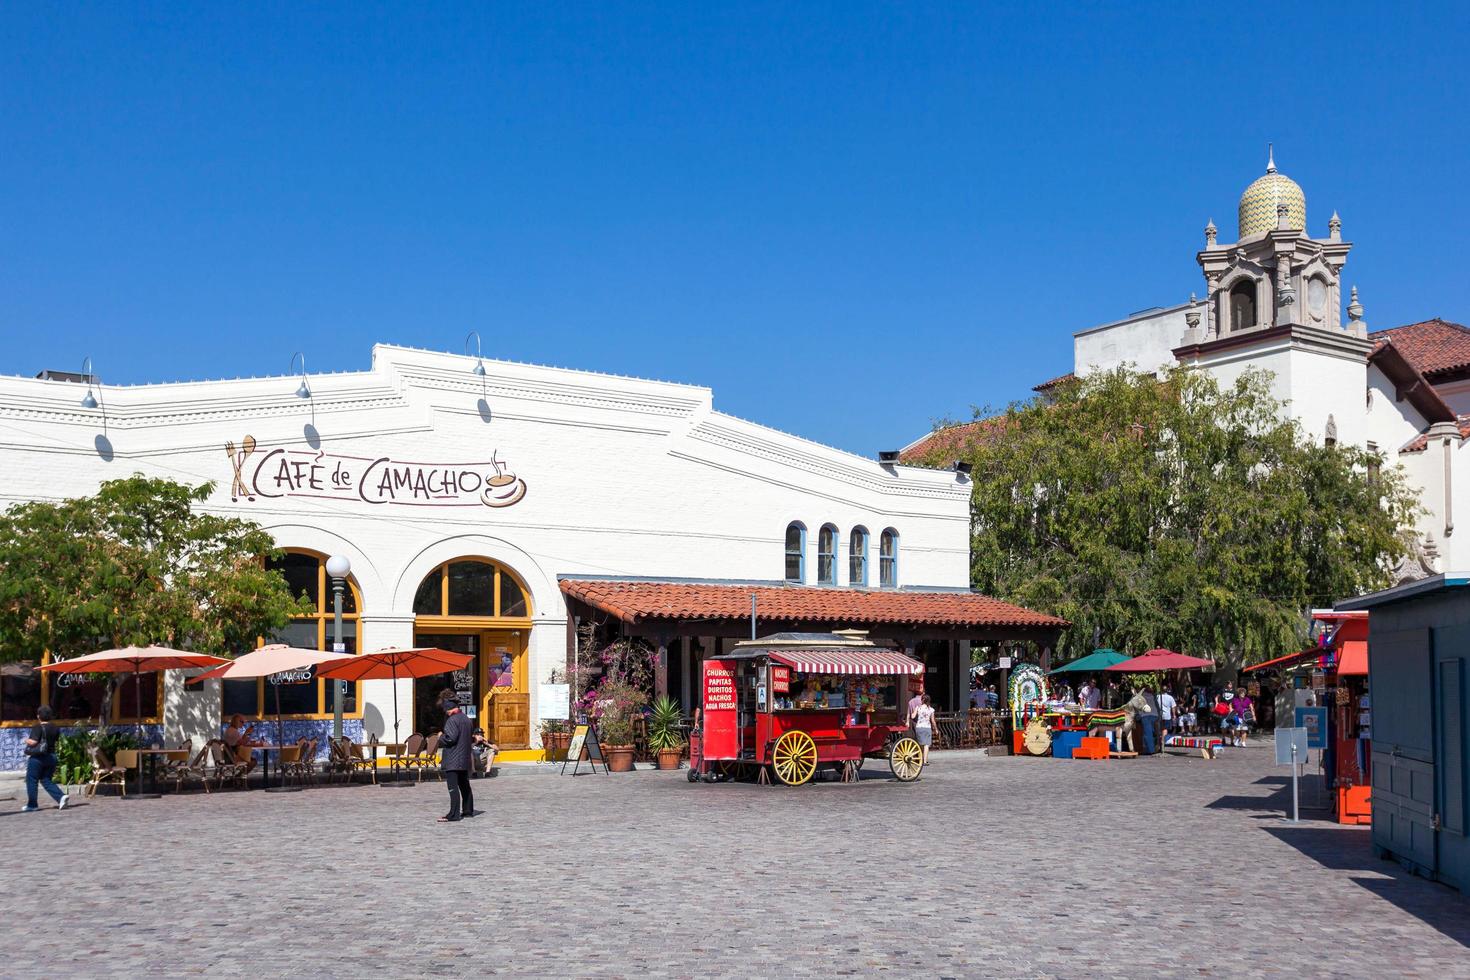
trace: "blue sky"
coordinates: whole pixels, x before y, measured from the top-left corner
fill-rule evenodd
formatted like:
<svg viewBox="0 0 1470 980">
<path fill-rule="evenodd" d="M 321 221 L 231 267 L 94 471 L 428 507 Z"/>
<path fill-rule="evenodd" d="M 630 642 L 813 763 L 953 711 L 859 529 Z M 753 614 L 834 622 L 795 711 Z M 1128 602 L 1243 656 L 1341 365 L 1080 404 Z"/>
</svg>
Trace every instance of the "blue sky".
<svg viewBox="0 0 1470 980">
<path fill-rule="evenodd" d="M 1466 5 L 1131 5 L 793 4 L 133 5 L 6 4 L 0 22 L 0 373 L 75 368 L 89 354 L 105 381 L 118 383 L 281 373 L 300 349 L 313 370 L 365 369 L 376 340 L 460 352 L 467 330 L 480 331 L 487 355 L 711 385 L 719 409 L 864 454 L 908 443 L 941 417 L 1029 395 L 1031 385 L 1071 368 L 1071 332 L 1145 307 L 1182 301 L 1203 282 L 1193 261 L 1207 218 L 1233 237 L 1238 193 L 1263 170 L 1266 141 L 1275 140 L 1280 169 L 1303 184 L 1315 235 L 1336 207 L 1355 248 L 1347 266 L 1375 329 L 1432 316 L 1470 322 L 1464 239 L 1470 226 Z"/>
</svg>

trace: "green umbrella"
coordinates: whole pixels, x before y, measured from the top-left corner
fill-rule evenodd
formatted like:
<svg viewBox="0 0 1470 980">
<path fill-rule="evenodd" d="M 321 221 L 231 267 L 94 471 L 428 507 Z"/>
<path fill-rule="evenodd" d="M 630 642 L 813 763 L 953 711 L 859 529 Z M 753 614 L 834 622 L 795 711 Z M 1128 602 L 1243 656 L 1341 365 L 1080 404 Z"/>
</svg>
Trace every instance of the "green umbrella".
<svg viewBox="0 0 1470 980">
<path fill-rule="evenodd" d="M 1090 654 L 1051 670 L 1048 674 L 1057 674 L 1067 672 L 1095 672 L 1103 670 L 1113 665 L 1130 659 L 1127 655 L 1108 648 L 1096 650 Z"/>
</svg>

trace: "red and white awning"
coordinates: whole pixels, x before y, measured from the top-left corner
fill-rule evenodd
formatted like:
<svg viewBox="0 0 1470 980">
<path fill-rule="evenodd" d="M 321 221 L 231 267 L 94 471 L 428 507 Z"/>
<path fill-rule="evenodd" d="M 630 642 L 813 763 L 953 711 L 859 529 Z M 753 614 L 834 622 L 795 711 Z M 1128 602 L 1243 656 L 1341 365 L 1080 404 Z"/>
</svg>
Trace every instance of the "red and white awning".
<svg viewBox="0 0 1470 980">
<path fill-rule="evenodd" d="M 920 675 L 924 669 L 923 663 L 897 651 L 878 649 L 852 649 L 831 648 L 799 651 L 770 650 L 771 660 L 790 666 L 798 672 L 856 675 Z"/>
</svg>

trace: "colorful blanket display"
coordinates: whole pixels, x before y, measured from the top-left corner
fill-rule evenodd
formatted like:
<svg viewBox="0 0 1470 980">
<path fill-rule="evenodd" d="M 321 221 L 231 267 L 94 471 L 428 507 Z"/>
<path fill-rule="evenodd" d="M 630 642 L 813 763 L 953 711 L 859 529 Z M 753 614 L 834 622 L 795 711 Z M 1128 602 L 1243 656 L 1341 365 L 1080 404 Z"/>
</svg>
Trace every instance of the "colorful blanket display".
<svg viewBox="0 0 1470 980">
<path fill-rule="evenodd" d="M 1045 674 L 1037 664 L 1021 663 L 1012 668 L 1009 681 L 1008 695 L 1014 730 L 1021 730 L 1024 720 L 1042 711 L 1048 698 L 1048 686 Z"/>
<path fill-rule="evenodd" d="M 1101 710 L 1093 711 L 1087 721 L 1088 735 L 1096 737 L 1107 737 L 1117 750 L 1135 751 L 1133 735 L 1136 713 L 1133 708 L 1125 707 L 1119 709 Z"/>
<path fill-rule="evenodd" d="M 1202 758 L 1213 759 L 1220 748 L 1224 747 L 1225 739 L 1215 736 L 1198 736 L 1172 735 L 1165 738 L 1164 743 L 1165 748 L 1184 748 L 1201 750 Z"/>
</svg>

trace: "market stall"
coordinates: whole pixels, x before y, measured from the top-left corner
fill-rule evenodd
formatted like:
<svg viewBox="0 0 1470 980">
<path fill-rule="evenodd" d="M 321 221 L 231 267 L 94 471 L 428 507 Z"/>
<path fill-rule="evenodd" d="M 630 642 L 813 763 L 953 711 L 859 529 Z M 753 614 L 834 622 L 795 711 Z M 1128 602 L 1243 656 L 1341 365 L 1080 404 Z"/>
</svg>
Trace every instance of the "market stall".
<svg viewBox="0 0 1470 980">
<path fill-rule="evenodd" d="M 810 781 L 823 767 L 853 778 L 866 758 L 886 758 L 895 777 L 906 782 L 918 778 L 922 767 L 920 746 L 906 727 L 907 704 L 924 664 L 896 650 L 876 644 L 856 630 L 821 634 L 785 633 L 737 644 L 718 658 L 706 660 L 703 666 L 703 709 L 699 774 L 708 779 L 750 776 L 796 786 Z"/>
<path fill-rule="evenodd" d="M 1246 676 L 1258 676 L 1268 671 L 1278 671 L 1292 680 L 1292 707 L 1320 709 L 1319 714 L 1325 716 L 1327 731 L 1321 758 L 1322 776 L 1331 794 L 1337 822 L 1345 824 L 1371 824 L 1372 727 L 1371 722 L 1371 698 L 1368 686 L 1368 650 L 1369 614 L 1365 611 L 1315 610 L 1312 629 L 1316 642 L 1311 649 L 1248 667 Z M 1295 718 L 1278 720 L 1279 725 L 1295 724 Z"/>
</svg>

